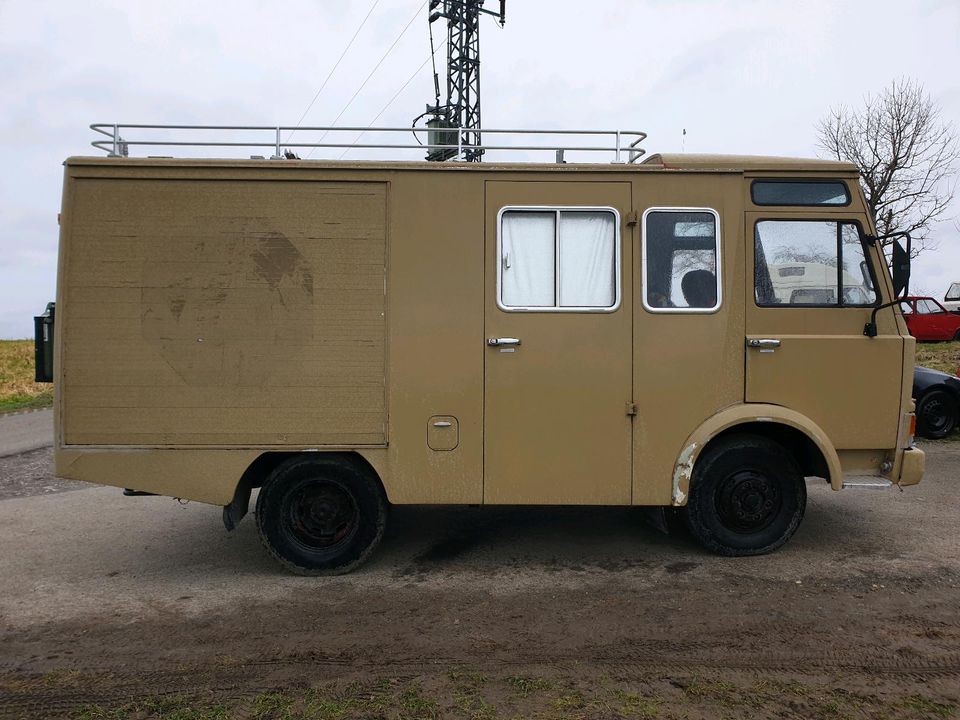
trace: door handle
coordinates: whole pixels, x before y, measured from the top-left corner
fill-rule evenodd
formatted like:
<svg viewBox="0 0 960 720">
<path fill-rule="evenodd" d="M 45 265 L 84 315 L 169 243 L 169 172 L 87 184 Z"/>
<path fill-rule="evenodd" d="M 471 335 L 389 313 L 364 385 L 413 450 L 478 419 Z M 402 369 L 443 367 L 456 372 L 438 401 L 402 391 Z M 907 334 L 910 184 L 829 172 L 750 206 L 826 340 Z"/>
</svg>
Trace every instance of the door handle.
<svg viewBox="0 0 960 720">
<path fill-rule="evenodd" d="M 491 347 L 506 346 L 517 346 L 521 345 L 521 339 L 505 337 L 503 338 L 487 338 L 486 344 Z"/>
<path fill-rule="evenodd" d="M 780 339 L 766 338 L 761 338 L 759 339 L 747 339 L 747 346 L 751 348 L 775 348 L 780 347 L 781 343 Z"/>
</svg>

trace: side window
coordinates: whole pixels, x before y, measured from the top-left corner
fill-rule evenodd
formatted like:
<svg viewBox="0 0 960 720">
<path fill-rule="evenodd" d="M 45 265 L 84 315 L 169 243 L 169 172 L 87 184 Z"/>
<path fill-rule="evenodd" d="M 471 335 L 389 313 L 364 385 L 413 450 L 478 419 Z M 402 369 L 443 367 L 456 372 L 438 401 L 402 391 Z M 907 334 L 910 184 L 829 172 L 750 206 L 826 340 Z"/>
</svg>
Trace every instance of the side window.
<svg viewBox="0 0 960 720">
<path fill-rule="evenodd" d="M 926 299 L 916 301 L 917 313 L 926 315 L 933 314 L 939 314 L 943 312 L 938 304 Z"/>
<path fill-rule="evenodd" d="M 756 180 L 751 185 L 751 197 L 754 204 L 764 206 L 817 206 L 821 205 L 836 206 L 845 206 L 850 204 L 850 197 L 845 184 L 841 181 L 795 181 L 773 180 Z"/>
<path fill-rule="evenodd" d="M 945 301 L 956 301 L 960 300 L 960 283 L 952 283 L 947 291 L 945 295 Z"/>
<path fill-rule="evenodd" d="M 719 216 L 715 211 L 708 209 L 653 209 L 645 211 L 643 221 L 642 278 L 644 307 L 651 312 L 713 312 L 721 306 Z"/>
<path fill-rule="evenodd" d="M 499 266 L 498 271 L 498 304 L 503 310 L 520 311 L 613 311 L 620 303 L 620 278 L 619 218 L 614 210 L 594 208 L 508 208 L 501 211 L 498 241 Z"/>
<path fill-rule="evenodd" d="M 755 296 L 759 306 L 797 305 L 808 306 L 867 306 L 876 304 L 877 296 L 860 231 L 856 224 L 832 221 L 780 220 L 757 221 L 755 229 Z"/>
</svg>

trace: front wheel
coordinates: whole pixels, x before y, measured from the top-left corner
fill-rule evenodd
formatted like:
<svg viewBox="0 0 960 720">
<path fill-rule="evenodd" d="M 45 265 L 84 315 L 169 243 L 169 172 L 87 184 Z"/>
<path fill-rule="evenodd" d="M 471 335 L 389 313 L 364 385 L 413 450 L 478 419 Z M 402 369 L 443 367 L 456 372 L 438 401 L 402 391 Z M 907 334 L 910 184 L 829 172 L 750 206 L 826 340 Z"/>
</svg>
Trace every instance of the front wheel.
<svg viewBox="0 0 960 720">
<path fill-rule="evenodd" d="M 951 433 L 957 424 L 958 404 L 950 393 L 945 390 L 934 390 L 924 395 L 917 404 L 916 412 L 917 424 L 917 433 L 923 437 L 933 439 L 942 439 Z"/>
<path fill-rule="evenodd" d="M 256 520 L 261 541 L 270 553 L 289 570 L 302 575 L 330 575 L 346 573 L 363 563 L 379 544 L 385 528 L 388 505 L 378 480 L 348 459 L 338 456 L 311 455 L 294 457 L 278 466 L 266 480 L 257 499 Z"/>
<path fill-rule="evenodd" d="M 802 519 L 806 503 L 806 487 L 804 478 L 794 458 L 780 445 L 763 437 L 741 435 L 720 440 L 706 449 L 694 469 L 686 512 L 687 524 L 692 534 L 708 549 L 721 555 L 744 556 L 768 553 L 780 547 L 793 535 Z"/>
</svg>

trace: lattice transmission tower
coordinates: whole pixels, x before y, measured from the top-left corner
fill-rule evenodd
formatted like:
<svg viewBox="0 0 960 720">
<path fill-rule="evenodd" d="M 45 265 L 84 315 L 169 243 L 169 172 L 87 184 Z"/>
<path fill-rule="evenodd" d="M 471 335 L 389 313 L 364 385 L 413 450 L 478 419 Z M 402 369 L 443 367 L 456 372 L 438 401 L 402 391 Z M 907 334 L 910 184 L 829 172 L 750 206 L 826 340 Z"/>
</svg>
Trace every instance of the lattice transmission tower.
<svg viewBox="0 0 960 720">
<path fill-rule="evenodd" d="M 441 104 L 439 78 L 434 60 L 435 103 L 427 106 L 427 111 L 413 122 L 428 116 L 427 126 L 432 129 L 428 134 L 429 144 L 451 146 L 429 150 L 427 160 L 442 161 L 458 156 L 458 147 L 462 148 L 462 158 L 467 161 L 479 162 L 484 152 L 481 143 L 480 49 L 479 37 L 480 15 L 485 14 L 495 17 L 502 27 L 505 22 L 505 0 L 499 0 L 499 11 L 484 9 L 485 0 L 431 0 L 429 4 L 429 16 L 431 52 L 435 52 L 432 29 L 434 23 L 442 18 L 447 20 L 447 67 L 446 104 Z"/>
</svg>

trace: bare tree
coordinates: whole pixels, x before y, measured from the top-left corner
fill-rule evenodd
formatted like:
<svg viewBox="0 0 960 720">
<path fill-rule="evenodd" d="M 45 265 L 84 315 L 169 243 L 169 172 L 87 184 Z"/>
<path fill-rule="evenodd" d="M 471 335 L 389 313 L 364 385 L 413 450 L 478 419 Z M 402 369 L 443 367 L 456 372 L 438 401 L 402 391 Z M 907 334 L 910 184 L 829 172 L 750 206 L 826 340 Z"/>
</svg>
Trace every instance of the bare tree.
<svg viewBox="0 0 960 720">
<path fill-rule="evenodd" d="M 903 78 L 894 82 L 877 96 L 867 96 L 861 109 L 853 111 L 844 106 L 833 108 L 817 125 L 818 144 L 830 157 L 855 163 L 860 170 L 867 203 L 874 216 L 879 234 L 908 230 L 912 234 L 914 255 L 934 246 L 929 239 L 930 229 L 942 216 L 952 201 L 956 187 L 956 166 L 960 151 L 955 128 L 943 119 L 940 108 L 918 82 Z"/>
</svg>

